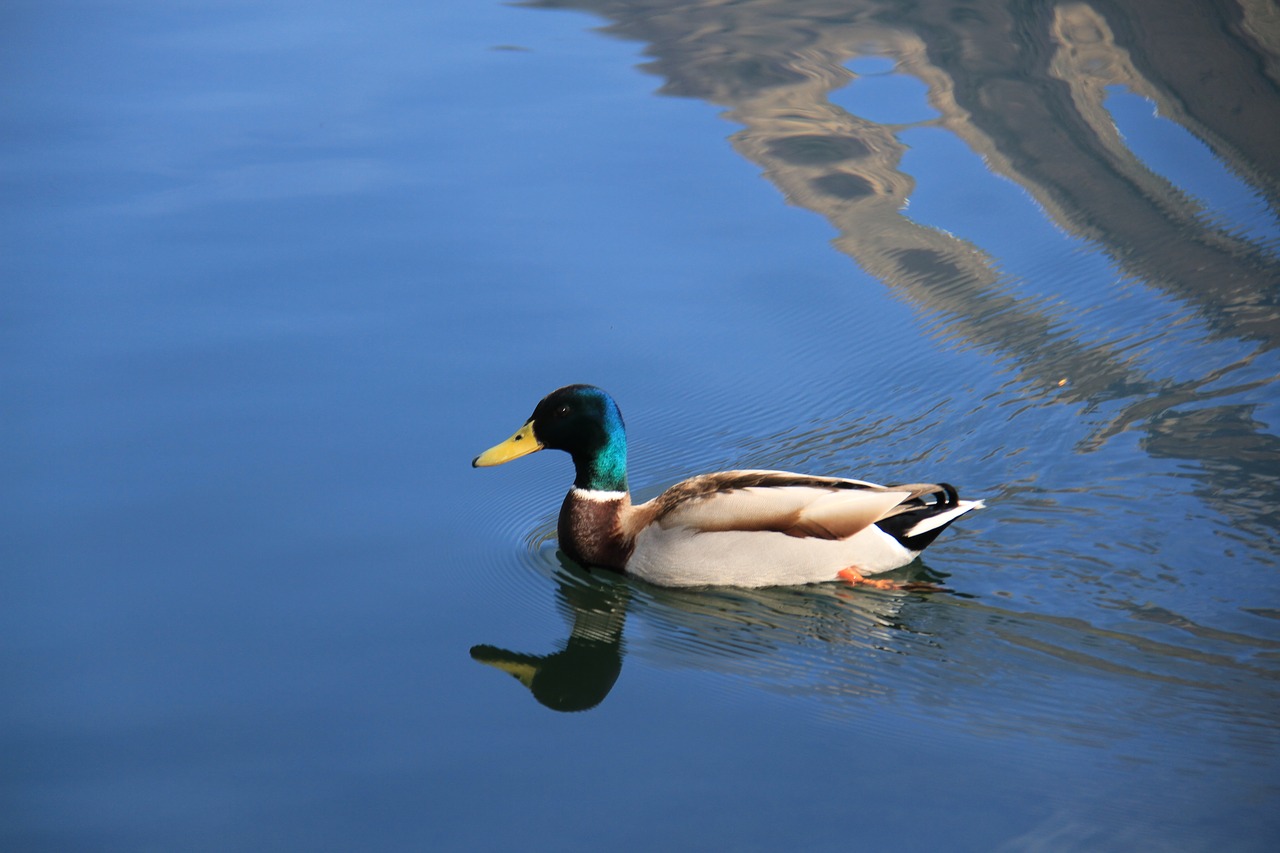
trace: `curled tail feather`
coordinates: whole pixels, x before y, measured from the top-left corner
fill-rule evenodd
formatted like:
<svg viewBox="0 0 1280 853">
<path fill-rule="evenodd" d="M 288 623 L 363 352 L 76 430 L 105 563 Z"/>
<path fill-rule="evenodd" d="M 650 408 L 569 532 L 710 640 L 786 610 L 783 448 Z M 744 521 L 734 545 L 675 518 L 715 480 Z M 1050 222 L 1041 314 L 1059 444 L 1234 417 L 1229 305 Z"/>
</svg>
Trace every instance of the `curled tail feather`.
<svg viewBox="0 0 1280 853">
<path fill-rule="evenodd" d="M 902 504 L 894 514 L 877 522 L 876 526 L 891 536 L 907 549 L 913 551 L 921 551 L 936 539 L 943 530 L 962 515 L 985 506 L 981 500 L 971 501 L 960 499 L 957 490 L 948 483 L 933 484 L 914 484 L 893 488 L 910 489 L 917 495 Z"/>
</svg>

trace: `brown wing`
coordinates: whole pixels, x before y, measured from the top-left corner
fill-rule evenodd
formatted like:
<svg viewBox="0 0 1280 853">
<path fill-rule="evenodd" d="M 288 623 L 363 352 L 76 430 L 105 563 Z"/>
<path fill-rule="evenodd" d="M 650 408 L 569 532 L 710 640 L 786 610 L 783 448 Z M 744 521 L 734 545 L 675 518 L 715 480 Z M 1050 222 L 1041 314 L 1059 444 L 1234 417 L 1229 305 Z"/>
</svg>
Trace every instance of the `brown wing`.
<svg viewBox="0 0 1280 853">
<path fill-rule="evenodd" d="M 770 471 L 732 471 L 700 476 L 678 483 L 653 500 L 635 508 L 628 527 L 637 532 L 645 524 L 656 523 L 665 527 L 678 525 L 704 532 L 727 531 L 773 531 L 792 536 L 825 539 L 845 539 L 895 511 L 903 503 L 923 493 L 913 486 L 891 488 L 861 481 Z"/>
</svg>

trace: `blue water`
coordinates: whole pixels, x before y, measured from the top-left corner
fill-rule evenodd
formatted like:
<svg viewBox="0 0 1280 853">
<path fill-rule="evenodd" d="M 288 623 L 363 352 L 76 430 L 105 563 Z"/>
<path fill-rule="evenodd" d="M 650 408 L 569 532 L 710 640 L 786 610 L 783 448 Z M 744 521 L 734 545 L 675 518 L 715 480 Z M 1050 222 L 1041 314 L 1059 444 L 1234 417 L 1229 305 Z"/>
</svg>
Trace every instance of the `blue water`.
<svg viewBox="0 0 1280 853">
<path fill-rule="evenodd" d="M 345 849 L 1270 850 L 1280 835 L 1280 512 L 1275 176 L 1246 144 L 1215 148 L 1117 83 L 1098 96 L 1133 157 L 1106 160 L 1061 100 L 1030 124 L 1017 91 L 1003 104 L 960 53 L 917 51 L 893 33 L 938 34 L 903 12 L 864 19 L 740 4 L 581 5 L 600 14 L 496 4 L 72 4 L 15 4 L 5 13 L 0 216 L 3 568 L 0 619 L 0 846 L 7 850 Z M 948 480 L 989 506 L 947 531 L 913 572 L 946 582 L 951 594 L 870 593 L 834 585 L 772 590 L 667 590 L 570 565 L 556 553 L 554 516 L 572 472 L 551 452 L 479 472 L 470 458 L 518 428 L 542 394 L 570 381 L 600 384 L 617 398 L 629 425 L 631 488 L 643 499 L 693 472 L 766 466 L 889 481 Z M 956 79 L 964 114 L 929 94 L 931 62 Z M 1280 98 L 1260 83 L 1261 100 L 1251 120 L 1280 127 Z M 1039 20 L 1017 29 L 1027 51 L 1054 49 Z M 538 675 L 528 686 L 481 660 Z"/>
</svg>

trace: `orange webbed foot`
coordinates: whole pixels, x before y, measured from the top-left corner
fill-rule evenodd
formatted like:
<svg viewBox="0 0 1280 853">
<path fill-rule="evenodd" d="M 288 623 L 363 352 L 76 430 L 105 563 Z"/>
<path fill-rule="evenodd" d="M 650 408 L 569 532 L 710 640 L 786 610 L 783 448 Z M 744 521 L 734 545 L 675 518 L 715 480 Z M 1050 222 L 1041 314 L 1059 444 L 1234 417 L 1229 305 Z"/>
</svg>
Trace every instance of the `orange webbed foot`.
<svg viewBox="0 0 1280 853">
<path fill-rule="evenodd" d="M 927 591 L 938 592 L 947 591 L 945 587 L 925 582 L 900 582 L 888 579 L 876 579 L 867 577 L 852 566 L 841 570 L 837 573 L 837 577 L 852 586 L 864 586 L 884 590 L 911 591 Z"/>
<path fill-rule="evenodd" d="M 894 589 L 899 587 L 893 581 L 885 579 L 873 579 L 867 577 L 857 570 L 851 567 L 840 570 L 836 576 L 853 586 L 869 586 L 878 589 Z"/>
</svg>

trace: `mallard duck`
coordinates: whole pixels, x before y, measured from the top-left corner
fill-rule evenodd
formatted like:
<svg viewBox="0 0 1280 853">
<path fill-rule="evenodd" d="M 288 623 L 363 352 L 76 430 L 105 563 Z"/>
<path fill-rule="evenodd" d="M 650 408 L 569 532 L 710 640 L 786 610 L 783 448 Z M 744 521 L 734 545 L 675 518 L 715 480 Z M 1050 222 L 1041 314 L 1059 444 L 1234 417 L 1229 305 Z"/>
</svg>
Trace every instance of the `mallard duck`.
<svg viewBox="0 0 1280 853">
<path fill-rule="evenodd" d="M 981 501 L 962 500 L 948 483 L 884 486 L 864 481 L 767 470 L 740 470 L 706 474 L 677 483 L 652 500 L 634 505 L 628 489 L 626 432 L 621 412 L 610 394 L 592 385 L 569 385 L 546 395 L 517 433 L 473 459 L 473 467 L 496 466 L 546 448 L 569 452 L 575 467 L 575 480 L 560 509 L 558 531 L 560 548 L 577 563 L 621 571 L 661 586 L 726 586 L 757 587 L 838 581 L 887 588 L 899 587 L 894 582 L 866 577 L 907 565 L 949 525 L 964 514 L 983 506 Z"/>
</svg>

